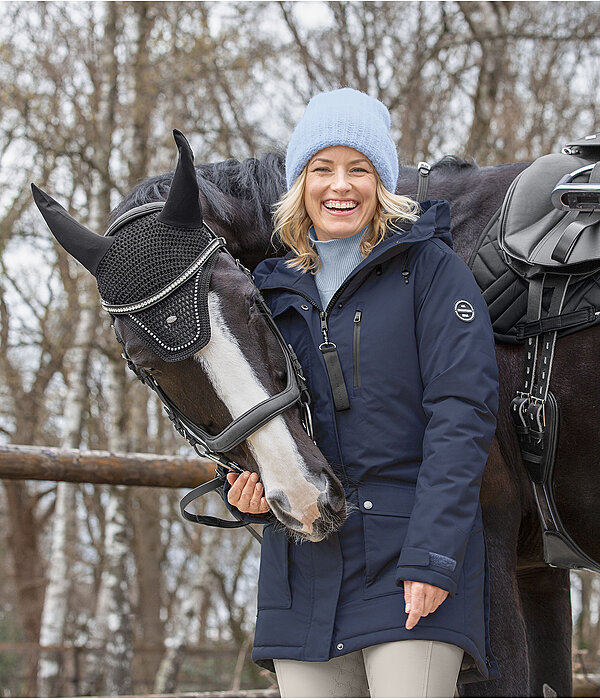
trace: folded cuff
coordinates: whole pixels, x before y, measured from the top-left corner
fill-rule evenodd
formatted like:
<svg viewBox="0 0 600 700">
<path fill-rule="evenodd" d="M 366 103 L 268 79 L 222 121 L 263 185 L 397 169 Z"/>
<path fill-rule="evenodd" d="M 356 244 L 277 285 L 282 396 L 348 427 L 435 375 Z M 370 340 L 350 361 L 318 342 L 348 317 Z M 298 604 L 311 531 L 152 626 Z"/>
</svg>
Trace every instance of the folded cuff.
<svg viewBox="0 0 600 700">
<path fill-rule="evenodd" d="M 458 586 L 458 580 L 457 563 L 455 559 L 439 553 L 420 548 L 404 547 L 401 551 L 396 570 L 396 584 L 401 585 L 405 580 L 417 581 L 431 584 L 448 591 L 450 597 L 454 597 Z"/>
</svg>

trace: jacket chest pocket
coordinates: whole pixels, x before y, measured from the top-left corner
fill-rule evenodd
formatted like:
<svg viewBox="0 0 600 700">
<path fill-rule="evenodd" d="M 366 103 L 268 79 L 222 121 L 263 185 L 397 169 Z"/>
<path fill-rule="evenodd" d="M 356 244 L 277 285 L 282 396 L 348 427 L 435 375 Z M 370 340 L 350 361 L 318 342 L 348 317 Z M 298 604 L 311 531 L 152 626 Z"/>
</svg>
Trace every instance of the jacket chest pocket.
<svg viewBox="0 0 600 700">
<path fill-rule="evenodd" d="M 415 498 L 415 489 L 414 485 L 398 486 L 388 484 L 360 486 L 358 490 L 359 506 L 363 516 L 363 528 L 365 552 L 365 599 L 401 592 L 401 588 L 395 584 L 397 563 L 406 535 L 409 521 Z"/>
<path fill-rule="evenodd" d="M 291 594 L 289 578 L 289 541 L 285 532 L 280 530 L 274 531 L 272 525 L 265 525 L 263 532 L 263 539 L 261 550 L 257 597 L 257 609 L 278 608 L 283 609 L 291 607 Z"/>
<path fill-rule="evenodd" d="M 360 360 L 361 346 L 361 336 L 363 320 L 363 304 L 357 304 L 355 308 L 353 319 L 352 346 L 353 370 L 353 389 L 355 394 L 360 392 L 361 382 L 361 364 Z"/>
</svg>

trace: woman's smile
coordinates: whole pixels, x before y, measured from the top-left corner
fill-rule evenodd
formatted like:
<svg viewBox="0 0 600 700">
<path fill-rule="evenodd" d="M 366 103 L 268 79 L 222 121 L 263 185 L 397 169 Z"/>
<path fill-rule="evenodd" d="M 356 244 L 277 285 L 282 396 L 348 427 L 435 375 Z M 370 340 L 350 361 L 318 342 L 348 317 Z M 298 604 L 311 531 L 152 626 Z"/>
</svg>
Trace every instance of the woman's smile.
<svg viewBox="0 0 600 700">
<path fill-rule="evenodd" d="M 367 157 L 355 149 L 347 146 L 332 146 L 321 150 L 309 161 L 307 172 L 305 190 L 305 207 L 314 227 L 316 237 L 320 240 L 328 240 L 352 236 L 372 221 L 377 205 L 377 177 L 375 169 Z"/>
</svg>

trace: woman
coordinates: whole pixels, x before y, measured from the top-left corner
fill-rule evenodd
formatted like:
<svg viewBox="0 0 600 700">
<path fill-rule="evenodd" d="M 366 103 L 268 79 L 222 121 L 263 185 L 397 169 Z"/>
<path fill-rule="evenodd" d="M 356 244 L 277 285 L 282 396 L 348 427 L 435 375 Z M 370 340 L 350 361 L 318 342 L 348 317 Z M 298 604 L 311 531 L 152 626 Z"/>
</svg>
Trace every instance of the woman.
<svg viewBox="0 0 600 700">
<path fill-rule="evenodd" d="M 312 396 L 316 442 L 345 485 L 347 503 L 355 505 L 339 532 L 318 543 L 294 544 L 281 530 L 266 524 L 262 548 L 253 660 L 276 671 L 283 697 L 451 697 L 464 659 L 460 682 L 498 677 L 498 667 L 489 647 L 488 571 L 479 500 L 481 478 L 494 432 L 498 398 L 497 371 L 492 331 L 487 308 L 467 265 L 452 251 L 447 201 L 416 202 L 394 194 L 398 175 L 397 153 L 389 134 L 390 116 L 384 104 L 358 91 L 346 88 L 314 96 L 293 133 L 286 154 L 287 192 L 275 208 L 275 232 L 291 251 L 284 257 L 261 262 L 253 274 L 286 340 L 292 344 L 304 369 Z M 228 503 L 254 522 L 273 523 L 256 474 L 228 475 Z"/>
</svg>

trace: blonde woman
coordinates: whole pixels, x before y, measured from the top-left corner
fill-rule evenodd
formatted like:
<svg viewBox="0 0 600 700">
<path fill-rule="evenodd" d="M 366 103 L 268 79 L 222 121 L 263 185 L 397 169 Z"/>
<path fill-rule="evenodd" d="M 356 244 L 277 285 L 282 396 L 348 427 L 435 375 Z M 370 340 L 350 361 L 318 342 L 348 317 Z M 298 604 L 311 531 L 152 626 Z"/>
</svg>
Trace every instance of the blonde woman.
<svg viewBox="0 0 600 700">
<path fill-rule="evenodd" d="M 276 672 L 282 697 L 453 697 L 456 683 L 498 677 L 498 668 L 489 646 L 488 570 L 479 499 L 481 478 L 495 427 L 498 398 L 497 370 L 492 331 L 487 308 L 468 267 L 451 249 L 449 204 L 443 200 L 418 203 L 395 193 L 399 161 L 389 133 L 390 115 L 384 104 L 356 90 L 345 88 L 314 96 L 293 133 L 286 155 L 287 192 L 275 208 L 275 233 L 291 249 L 285 257 L 265 260 L 254 270 L 255 280 L 272 309 L 277 324 L 300 358 L 311 391 L 316 441 L 344 485 L 350 514 L 340 531 L 320 542 L 294 543 L 266 517 L 269 509 L 255 474 L 228 475 L 228 503 L 252 521 L 265 521 L 259 580 L 259 603 L 252 659 Z"/>
</svg>

